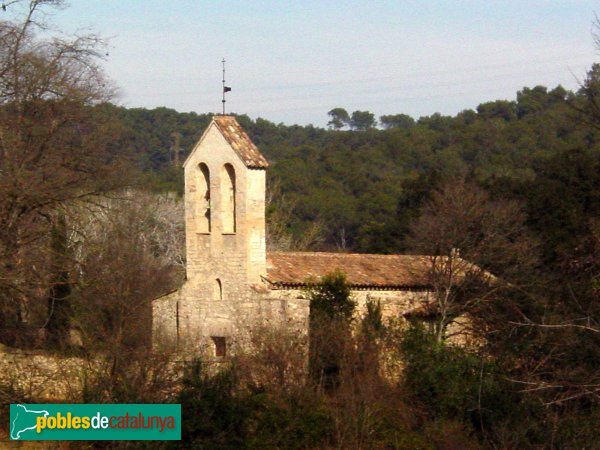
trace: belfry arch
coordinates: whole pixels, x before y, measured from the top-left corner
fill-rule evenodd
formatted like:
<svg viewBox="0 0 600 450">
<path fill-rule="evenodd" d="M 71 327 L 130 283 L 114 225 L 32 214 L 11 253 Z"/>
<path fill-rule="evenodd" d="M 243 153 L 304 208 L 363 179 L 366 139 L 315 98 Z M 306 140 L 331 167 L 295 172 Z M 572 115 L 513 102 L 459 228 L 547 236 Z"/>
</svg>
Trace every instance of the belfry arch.
<svg viewBox="0 0 600 450">
<path fill-rule="evenodd" d="M 231 164 L 227 163 L 222 167 L 221 176 L 221 207 L 222 229 L 222 233 L 236 233 L 236 181 L 235 170 Z"/>
<path fill-rule="evenodd" d="M 197 206 L 198 210 L 197 219 L 197 233 L 211 233 L 211 201 L 210 178 L 210 172 L 208 166 L 204 163 L 199 163 L 196 175 L 196 182 L 198 199 Z"/>
</svg>

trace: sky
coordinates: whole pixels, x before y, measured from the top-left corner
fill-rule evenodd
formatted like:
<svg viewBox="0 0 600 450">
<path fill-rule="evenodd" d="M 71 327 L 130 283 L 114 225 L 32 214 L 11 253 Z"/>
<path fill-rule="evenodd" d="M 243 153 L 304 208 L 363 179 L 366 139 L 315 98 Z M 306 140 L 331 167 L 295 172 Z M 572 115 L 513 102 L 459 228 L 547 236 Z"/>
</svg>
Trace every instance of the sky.
<svg viewBox="0 0 600 450">
<path fill-rule="evenodd" d="M 336 106 L 349 110 L 368 110 L 377 115 L 405 113 L 416 118 L 438 112 L 453 115 L 462 110 L 476 108 L 479 103 L 500 99 L 515 99 L 518 90 L 540 84 L 552 88 L 559 84 L 574 91 L 593 62 L 599 60 L 592 34 L 596 11 L 600 14 L 600 4 L 593 1 L 555 0 L 356 1 L 166 0 L 70 0 L 68 8 L 54 14 L 50 20 L 57 28 L 68 32 L 95 31 L 108 40 L 108 55 L 103 63 L 106 72 L 119 88 L 117 103 L 127 107 L 168 107 L 180 111 L 219 112 L 221 108 L 221 61 L 225 57 L 227 85 L 233 88 L 227 95 L 227 111 L 267 119 L 277 123 L 325 126 L 328 120 L 327 112 Z"/>
</svg>

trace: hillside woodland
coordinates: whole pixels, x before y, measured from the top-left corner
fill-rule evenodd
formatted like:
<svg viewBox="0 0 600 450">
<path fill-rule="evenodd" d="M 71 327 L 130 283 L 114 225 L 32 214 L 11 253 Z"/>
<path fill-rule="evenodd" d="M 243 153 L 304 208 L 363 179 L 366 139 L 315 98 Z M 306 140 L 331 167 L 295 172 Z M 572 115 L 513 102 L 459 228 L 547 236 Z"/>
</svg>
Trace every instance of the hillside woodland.
<svg viewBox="0 0 600 450">
<path fill-rule="evenodd" d="M 333 448 L 447 449 L 464 448 L 600 448 L 596 437 L 600 405 L 600 65 L 593 64 L 576 91 L 544 86 L 523 87 L 512 100 L 489 101 L 449 117 L 437 113 L 415 119 L 401 112 L 376 118 L 372 111 L 346 111 L 342 105 L 323 112 L 329 128 L 279 124 L 238 114 L 238 121 L 269 160 L 268 236 L 271 248 L 347 252 L 449 254 L 455 251 L 501 280 L 491 288 L 474 282 L 460 289 L 440 284 L 446 298 L 444 319 L 383 321 L 378 304 L 371 304 L 365 317 L 352 316 L 354 305 L 342 273 L 333 274 L 307 293 L 312 301 L 310 345 L 306 336 L 284 329 L 255 329 L 251 346 L 217 370 L 201 357 L 181 369 L 181 379 L 168 370 L 171 356 L 153 352 L 149 344 L 149 301 L 177 286 L 184 276 L 182 163 L 209 122 L 210 114 L 182 113 L 166 108 L 124 108 L 113 103 L 113 89 L 100 70 L 102 42 L 97 36 L 51 37 L 38 12 L 60 1 L 9 2 L 15 18 L 0 20 L 0 341 L 4 352 L 34 352 L 89 361 L 81 395 L 67 394 L 69 400 L 89 402 L 179 402 L 183 408 L 183 441 L 174 443 L 108 443 L 109 448 L 287 448 L 310 449 Z M 474 348 L 452 345 L 447 329 L 454 318 L 468 313 L 481 343 Z M 5 377 L 0 382 L 0 403 L 35 402 L 35 392 Z M 108 447 L 106 443 L 64 443 L 62 448 Z M 2 424 L 8 423 L 6 406 L 2 408 Z"/>
</svg>

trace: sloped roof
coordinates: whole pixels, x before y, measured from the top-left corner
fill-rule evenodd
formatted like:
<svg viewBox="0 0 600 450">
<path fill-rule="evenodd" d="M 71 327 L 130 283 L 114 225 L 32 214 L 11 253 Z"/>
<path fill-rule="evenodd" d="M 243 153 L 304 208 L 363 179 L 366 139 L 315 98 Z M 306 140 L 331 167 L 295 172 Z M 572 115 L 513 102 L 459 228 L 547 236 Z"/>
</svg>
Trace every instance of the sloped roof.
<svg viewBox="0 0 600 450">
<path fill-rule="evenodd" d="M 234 116 L 218 115 L 213 117 L 213 121 L 224 137 L 229 144 L 248 168 L 263 169 L 268 167 L 268 163 L 265 157 L 261 154 L 259 150 L 239 124 Z"/>
<path fill-rule="evenodd" d="M 311 281 L 318 282 L 321 277 L 336 270 L 343 272 L 347 276 L 347 281 L 352 287 L 361 288 L 389 289 L 410 288 L 426 288 L 430 286 L 429 277 L 431 265 L 431 260 L 428 256 L 411 255 L 344 254 L 340 253 L 302 252 L 269 252 L 267 256 L 267 274 L 265 278 L 269 283 L 277 287 L 285 287 L 304 286 Z"/>
</svg>

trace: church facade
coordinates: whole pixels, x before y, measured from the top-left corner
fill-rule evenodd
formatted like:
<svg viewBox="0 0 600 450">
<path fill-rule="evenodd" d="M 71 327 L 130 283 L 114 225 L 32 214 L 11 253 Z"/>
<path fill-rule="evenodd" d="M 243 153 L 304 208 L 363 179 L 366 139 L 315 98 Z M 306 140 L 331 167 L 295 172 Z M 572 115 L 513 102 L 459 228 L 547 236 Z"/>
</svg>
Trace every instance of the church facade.
<svg viewBox="0 0 600 450">
<path fill-rule="evenodd" d="M 431 287 L 428 283 L 429 258 L 415 255 L 381 255 L 305 252 L 267 252 L 265 213 L 266 175 L 269 164 L 233 116 L 215 116 L 184 163 L 185 181 L 186 281 L 179 289 L 153 301 L 153 337 L 155 344 L 169 347 L 183 353 L 208 352 L 217 357 L 226 356 L 235 341 L 257 325 L 290 326 L 307 329 L 310 306 L 305 294 L 306 285 L 335 270 L 345 273 L 360 314 L 368 300 L 380 301 L 384 315 L 407 316 L 430 305 Z"/>
</svg>

